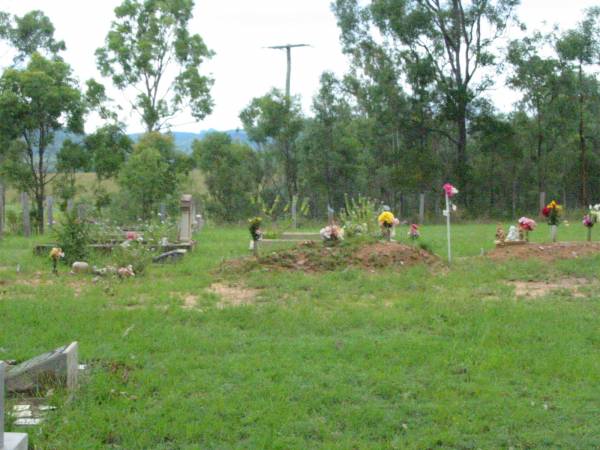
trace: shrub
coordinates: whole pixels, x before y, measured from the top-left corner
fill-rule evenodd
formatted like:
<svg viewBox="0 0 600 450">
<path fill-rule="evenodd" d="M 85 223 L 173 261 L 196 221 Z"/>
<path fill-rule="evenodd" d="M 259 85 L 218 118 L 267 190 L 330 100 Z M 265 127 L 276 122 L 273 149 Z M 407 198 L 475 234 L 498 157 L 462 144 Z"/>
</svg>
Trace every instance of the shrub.
<svg viewBox="0 0 600 450">
<path fill-rule="evenodd" d="M 143 274 L 147 267 L 152 261 L 152 252 L 148 247 L 137 241 L 131 240 L 122 245 L 115 247 L 112 252 L 112 262 L 117 268 L 124 267 L 131 265 L 135 274 L 139 275 Z"/>
<path fill-rule="evenodd" d="M 86 259 L 88 255 L 88 246 L 91 242 L 89 225 L 86 222 L 79 219 L 75 211 L 65 213 L 55 230 L 58 245 L 61 247 L 65 254 L 64 261 L 69 265 L 76 261 L 82 261 Z"/>
</svg>

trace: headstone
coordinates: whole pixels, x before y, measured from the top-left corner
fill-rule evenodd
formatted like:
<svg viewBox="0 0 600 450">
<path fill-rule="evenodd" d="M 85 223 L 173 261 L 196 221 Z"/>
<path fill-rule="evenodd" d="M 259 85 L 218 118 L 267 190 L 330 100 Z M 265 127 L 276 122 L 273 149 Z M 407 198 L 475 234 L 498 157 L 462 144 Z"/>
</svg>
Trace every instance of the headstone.
<svg viewBox="0 0 600 450">
<path fill-rule="evenodd" d="M 74 207 L 74 203 L 73 199 L 69 199 L 68 201 L 67 199 L 67 212 L 70 213 L 72 212 Z"/>
<path fill-rule="evenodd" d="M 179 261 L 186 255 L 187 251 L 183 249 L 179 249 L 167 252 L 166 252 L 153 258 L 153 262 L 158 263 L 174 263 Z"/>
<path fill-rule="evenodd" d="M 48 196 L 46 200 L 47 212 L 47 221 L 48 229 L 52 229 L 53 225 L 53 198 L 52 196 Z"/>
<path fill-rule="evenodd" d="M 5 368 L 6 364 L 0 360 L 0 450 L 28 450 L 28 435 L 24 433 L 4 433 L 4 384 Z"/>
<path fill-rule="evenodd" d="M 188 242 L 192 240 L 192 223 L 193 219 L 192 212 L 192 196 L 188 194 L 184 194 L 181 198 L 180 203 L 180 212 L 181 216 L 180 220 L 179 241 L 184 242 Z"/>
<path fill-rule="evenodd" d="M 426 194 L 422 193 L 419 196 L 419 224 L 423 224 L 424 222 L 425 208 L 425 195 Z"/>
<path fill-rule="evenodd" d="M 23 233 L 25 237 L 29 237 L 31 235 L 30 212 L 29 197 L 26 192 L 21 192 L 21 201 L 23 216 Z"/>
<path fill-rule="evenodd" d="M 70 391 L 77 387 L 78 364 L 78 343 L 74 342 L 67 346 L 64 346 L 31 359 L 20 364 L 10 369 L 6 375 L 6 387 L 9 392 L 27 392 L 34 391 L 48 385 L 52 385 L 64 383 Z"/>
</svg>

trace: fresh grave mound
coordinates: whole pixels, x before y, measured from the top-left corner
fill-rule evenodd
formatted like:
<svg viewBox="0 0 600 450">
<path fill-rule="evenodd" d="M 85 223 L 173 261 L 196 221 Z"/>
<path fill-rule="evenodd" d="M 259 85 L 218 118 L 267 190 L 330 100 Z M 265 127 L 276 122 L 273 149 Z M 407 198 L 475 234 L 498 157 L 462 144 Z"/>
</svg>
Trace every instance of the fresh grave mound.
<svg viewBox="0 0 600 450">
<path fill-rule="evenodd" d="M 367 269 L 373 269 L 391 267 L 399 268 L 422 263 L 430 265 L 440 261 L 436 256 L 422 249 L 394 242 L 386 243 L 379 242 L 375 243 L 353 244 L 345 242 L 339 245 L 328 247 L 318 243 L 312 243 L 306 242 L 292 249 L 277 251 L 261 256 L 258 262 L 260 266 L 275 269 L 289 269 L 316 272 L 342 269 L 348 267 L 353 267 Z M 256 264 L 256 260 L 246 259 L 242 265 L 248 268 Z"/>
<path fill-rule="evenodd" d="M 531 243 L 520 245 L 501 247 L 497 247 L 488 253 L 488 257 L 497 261 L 503 261 L 511 259 L 538 259 L 544 261 L 551 262 L 560 259 L 572 259 L 582 257 L 591 256 L 600 253 L 600 242 L 560 242 L 558 243 L 549 243 L 545 244 Z"/>
</svg>

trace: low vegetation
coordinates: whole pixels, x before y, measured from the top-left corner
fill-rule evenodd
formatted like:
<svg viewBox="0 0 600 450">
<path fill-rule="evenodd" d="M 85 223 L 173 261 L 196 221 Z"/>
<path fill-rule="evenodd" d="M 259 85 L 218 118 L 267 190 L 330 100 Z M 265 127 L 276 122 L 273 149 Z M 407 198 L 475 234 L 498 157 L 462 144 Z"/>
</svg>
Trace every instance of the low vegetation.
<svg viewBox="0 0 600 450">
<path fill-rule="evenodd" d="M 64 266 L 58 277 L 51 275 L 50 260 L 32 255 L 33 240 L 13 238 L 4 241 L 0 259 L 0 315 L 3 319 L 0 358 L 22 360 L 75 339 L 80 342 L 82 361 L 90 366 L 89 376 L 70 403 L 58 390 L 50 400 L 58 407 L 40 427 L 29 429 L 32 445 L 41 448 L 110 448 L 147 449 L 251 447 L 262 448 L 591 448 L 600 445 L 595 399 L 598 380 L 600 299 L 593 282 L 600 255 L 557 260 L 553 266 L 535 258 L 493 259 L 480 253 L 491 251 L 495 225 L 460 225 L 453 228 L 455 259 L 449 269 L 445 263 L 369 270 L 343 266 L 317 274 L 302 270 L 265 270 L 260 265 L 246 272 L 228 270 L 226 261 L 247 257 L 248 231 L 244 228 L 210 228 L 198 236 L 198 248 L 176 266 L 149 266 L 143 275 L 129 280 L 103 279 L 94 284 L 88 275 L 69 276 Z M 445 254 L 444 227 L 422 227 L 422 238 L 437 255 Z M 585 240 L 583 227 L 560 228 L 561 240 Z M 539 227 L 531 236 L 533 248 L 548 245 L 547 227 Z M 538 292 L 540 283 L 549 285 L 542 295 L 527 295 L 529 285 Z"/>
</svg>

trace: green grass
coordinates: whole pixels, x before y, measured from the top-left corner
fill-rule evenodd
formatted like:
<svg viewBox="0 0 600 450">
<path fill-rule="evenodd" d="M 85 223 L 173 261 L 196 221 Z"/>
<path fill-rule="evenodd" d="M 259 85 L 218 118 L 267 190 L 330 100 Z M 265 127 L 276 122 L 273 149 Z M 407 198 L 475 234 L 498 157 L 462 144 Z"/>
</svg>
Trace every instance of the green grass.
<svg viewBox="0 0 600 450">
<path fill-rule="evenodd" d="M 492 262 L 477 255 L 491 248 L 496 225 L 459 225 L 452 230 L 456 260 L 450 269 L 417 266 L 400 271 L 343 270 L 318 274 L 256 271 L 237 276 L 219 269 L 223 260 L 247 254 L 248 232 L 240 228 L 210 228 L 198 236 L 198 248 L 178 266 L 152 267 L 146 275 L 129 281 L 93 284 L 89 277 L 51 276 L 49 260 L 31 256 L 34 239 L 10 238 L 0 243 L 0 358 L 22 360 L 74 340 L 80 341 L 80 358 L 92 367 L 89 376 L 71 403 L 59 392 L 52 401 L 59 407 L 41 427 L 28 429 L 35 448 L 61 449 L 336 448 L 595 448 L 600 446 L 598 412 L 600 372 L 600 296 L 593 291 L 587 298 L 572 298 L 564 292 L 533 300 L 517 300 L 507 280 L 572 276 L 595 278 L 600 257 L 548 263 L 533 261 Z M 218 309 L 219 296 L 206 290 L 217 281 L 261 289 L 255 305 Z M 423 227 L 424 238 L 440 256 L 445 252 L 444 227 Z M 585 229 L 576 224 L 558 231 L 562 240 L 585 239 Z M 182 310 L 182 296 L 197 295 L 197 309 Z M 550 234 L 542 224 L 531 238 L 542 243 Z"/>
</svg>

